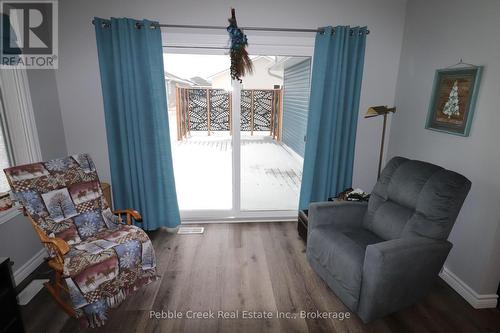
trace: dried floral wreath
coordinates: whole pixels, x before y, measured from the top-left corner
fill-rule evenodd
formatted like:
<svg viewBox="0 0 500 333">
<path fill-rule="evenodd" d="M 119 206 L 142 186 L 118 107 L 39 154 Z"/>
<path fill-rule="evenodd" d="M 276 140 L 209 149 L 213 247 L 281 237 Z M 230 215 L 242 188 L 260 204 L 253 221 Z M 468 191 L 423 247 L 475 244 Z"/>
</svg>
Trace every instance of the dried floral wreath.
<svg viewBox="0 0 500 333">
<path fill-rule="evenodd" d="M 237 80 L 241 83 L 242 82 L 241 78 L 247 73 L 253 73 L 253 66 L 250 58 L 246 48 L 248 44 L 247 36 L 243 33 L 242 29 L 238 28 L 236 19 L 235 14 L 235 10 L 233 7 L 231 10 L 231 16 L 228 20 L 230 25 L 227 28 L 230 38 L 230 55 L 231 61 L 230 72 L 232 80 Z"/>
</svg>

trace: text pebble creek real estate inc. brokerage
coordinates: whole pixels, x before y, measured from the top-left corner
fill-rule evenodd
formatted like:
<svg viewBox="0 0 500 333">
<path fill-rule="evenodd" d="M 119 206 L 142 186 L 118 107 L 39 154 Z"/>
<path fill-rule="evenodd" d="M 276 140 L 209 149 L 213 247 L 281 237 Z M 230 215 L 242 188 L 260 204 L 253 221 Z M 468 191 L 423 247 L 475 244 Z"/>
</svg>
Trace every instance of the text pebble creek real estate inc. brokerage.
<svg viewBox="0 0 500 333">
<path fill-rule="evenodd" d="M 194 311 L 190 310 L 186 311 L 149 311 L 149 319 L 233 319 L 331 319 L 340 320 L 349 319 L 351 316 L 350 312 L 331 312 L 309 311 L 290 312 L 284 311 L 250 311 L 246 310 L 224 311 L 215 311 L 211 310 L 203 311 Z"/>
</svg>

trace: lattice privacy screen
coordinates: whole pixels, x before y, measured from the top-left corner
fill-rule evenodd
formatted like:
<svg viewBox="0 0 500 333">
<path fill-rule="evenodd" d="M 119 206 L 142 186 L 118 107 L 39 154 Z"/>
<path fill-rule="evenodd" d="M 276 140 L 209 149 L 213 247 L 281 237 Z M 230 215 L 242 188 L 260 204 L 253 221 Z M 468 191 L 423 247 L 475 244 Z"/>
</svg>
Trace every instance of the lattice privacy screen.
<svg viewBox="0 0 500 333">
<path fill-rule="evenodd" d="M 222 89 L 200 88 L 183 88 L 177 87 L 176 96 L 177 127 L 178 131 L 178 140 L 182 140 L 190 131 L 207 131 L 209 135 L 213 131 L 231 131 L 231 93 Z M 249 131 L 253 134 L 254 131 L 270 131 L 270 135 L 279 140 L 281 131 L 281 89 L 256 90 L 252 89 L 243 89 L 241 92 L 241 117 L 240 125 L 242 131 Z"/>
</svg>

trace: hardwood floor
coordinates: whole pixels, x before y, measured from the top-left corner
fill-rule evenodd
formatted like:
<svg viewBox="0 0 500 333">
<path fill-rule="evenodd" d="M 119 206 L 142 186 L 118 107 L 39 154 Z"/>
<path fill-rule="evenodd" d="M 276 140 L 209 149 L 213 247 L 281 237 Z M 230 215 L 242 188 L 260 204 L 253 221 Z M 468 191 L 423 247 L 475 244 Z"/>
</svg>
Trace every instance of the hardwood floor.
<svg viewBox="0 0 500 333">
<path fill-rule="evenodd" d="M 173 235 L 161 230 L 151 233 L 158 260 L 158 272 L 163 278 L 131 295 L 119 308 L 111 311 L 109 320 L 105 326 L 97 329 L 85 329 L 59 309 L 44 289 L 22 310 L 27 332 L 256 332 L 490 332 L 500 332 L 500 311 L 496 309 L 475 310 L 443 282 L 439 281 L 432 292 L 416 305 L 365 326 L 352 312 L 350 319 L 290 319 L 276 318 L 276 311 L 293 313 L 323 311 L 349 312 L 347 308 L 328 288 L 309 266 L 305 257 L 305 246 L 297 234 L 295 223 L 254 223 L 250 224 L 214 224 L 206 225 L 205 235 Z M 150 310 L 185 312 L 189 310 L 198 311 L 240 311 L 240 319 L 150 319 Z M 253 311 L 272 311 L 273 319 L 241 319 L 242 310 Z"/>
</svg>

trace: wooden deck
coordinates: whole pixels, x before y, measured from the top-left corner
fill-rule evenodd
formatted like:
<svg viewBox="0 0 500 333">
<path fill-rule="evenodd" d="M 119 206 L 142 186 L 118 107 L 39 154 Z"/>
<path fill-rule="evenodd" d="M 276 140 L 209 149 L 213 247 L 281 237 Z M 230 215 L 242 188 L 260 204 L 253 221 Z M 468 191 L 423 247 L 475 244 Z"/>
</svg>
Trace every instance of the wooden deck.
<svg viewBox="0 0 500 333">
<path fill-rule="evenodd" d="M 172 142 L 172 147 L 174 159 L 174 166 L 179 204 L 181 210 L 211 209 L 230 209 L 232 201 L 232 174 L 231 137 L 226 134 L 208 136 L 204 134 L 199 136 L 193 136 L 185 140 Z M 241 166 L 242 208 L 249 210 L 296 210 L 298 205 L 298 199 L 302 174 L 302 165 L 300 160 L 295 157 L 280 143 L 268 136 L 258 135 L 251 136 L 242 133 L 241 140 Z"/>
</svg>

